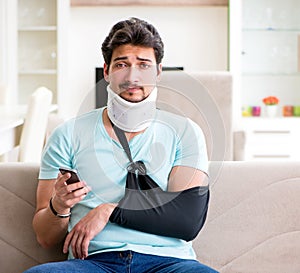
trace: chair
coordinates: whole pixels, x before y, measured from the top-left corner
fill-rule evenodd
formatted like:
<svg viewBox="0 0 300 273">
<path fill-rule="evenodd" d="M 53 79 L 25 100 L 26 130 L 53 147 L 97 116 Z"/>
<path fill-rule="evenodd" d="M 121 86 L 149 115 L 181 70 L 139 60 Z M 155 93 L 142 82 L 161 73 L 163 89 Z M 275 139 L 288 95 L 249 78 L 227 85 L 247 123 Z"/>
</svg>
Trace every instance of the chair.
<svg viewBox="0 0 300 273">
<path fill-rule="evenodd" d="M 49 114 L 52 100 L 52 92 L 45 87 L 39 87 L 31 96 L 29 101 L 27 113 L 25 119 L 24 125 L 22 131 L 20 140 L 20 144 L 18 157 L 18 161 L 23 162 L 40 162 L 42 151 L 44 145 Z"/>
<path fill-rule="evenodd" d="M 57 127 L 66 121 L 65 117 L 64 117 L 57 113 L 49 113 L 47 128 L 45 137 L 45 141 L 46 143 L 53 132 L 56 128 Z"/>
</svg>

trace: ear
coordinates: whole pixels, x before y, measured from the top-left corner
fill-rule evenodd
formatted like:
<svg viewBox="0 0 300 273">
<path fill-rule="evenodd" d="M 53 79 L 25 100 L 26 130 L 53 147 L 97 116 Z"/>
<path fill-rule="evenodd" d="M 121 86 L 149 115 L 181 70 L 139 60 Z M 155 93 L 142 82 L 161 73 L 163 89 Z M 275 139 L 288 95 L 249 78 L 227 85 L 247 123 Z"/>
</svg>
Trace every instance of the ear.
<svg viewBox="0 0 300 273">
<path fill-rule="evenodd" d="M 103 66 L 104 70 L 103 68 L 104 79 L 109 83 L 110 82 L 109 75 L 109 67 L 105 62 Z"/>
<path fill-rule="evenodd" d="M 161 63 L 157 65 L 157 82 L 159 82 L 161 78 L 162 70 L 162 64 Z"/>
</svg>

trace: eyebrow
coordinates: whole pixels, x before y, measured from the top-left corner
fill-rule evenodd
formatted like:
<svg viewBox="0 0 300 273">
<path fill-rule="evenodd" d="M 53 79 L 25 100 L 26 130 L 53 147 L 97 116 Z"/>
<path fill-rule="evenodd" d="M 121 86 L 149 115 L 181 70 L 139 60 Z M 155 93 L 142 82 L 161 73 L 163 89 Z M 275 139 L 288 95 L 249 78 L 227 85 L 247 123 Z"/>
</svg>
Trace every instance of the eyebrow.
<svg viewBox="0 0 300 273">
<path fill-rule="evenodd" d="M 115 61 L 113 62 L 122 60 L 126 60 L 129 58 L 126 56 L 122 56 L 124 57 L 117 57 L 112 61 Z M 150 59 L 145 58 L 137 57 L 137 60 L 142 61 L 151 62 L 152 64 L 152 60 Z"/>
</svg>

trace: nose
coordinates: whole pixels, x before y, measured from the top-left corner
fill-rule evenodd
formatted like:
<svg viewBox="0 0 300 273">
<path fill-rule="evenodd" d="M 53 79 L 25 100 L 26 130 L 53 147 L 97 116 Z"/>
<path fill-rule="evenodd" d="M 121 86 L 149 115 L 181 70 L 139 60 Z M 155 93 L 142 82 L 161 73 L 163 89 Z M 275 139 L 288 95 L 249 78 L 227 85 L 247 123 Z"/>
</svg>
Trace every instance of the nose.
<svg viewBox="0 0 300 273">
<path fill-rule="evenodd" d="M 138 68 L 134 66 L 133 66 L 126 68 L 126 74 L 125 79 L 126 81 L 131 83 L 135 83 L 139 82 L 140 78 L 140 72 Z"/>
</svg>

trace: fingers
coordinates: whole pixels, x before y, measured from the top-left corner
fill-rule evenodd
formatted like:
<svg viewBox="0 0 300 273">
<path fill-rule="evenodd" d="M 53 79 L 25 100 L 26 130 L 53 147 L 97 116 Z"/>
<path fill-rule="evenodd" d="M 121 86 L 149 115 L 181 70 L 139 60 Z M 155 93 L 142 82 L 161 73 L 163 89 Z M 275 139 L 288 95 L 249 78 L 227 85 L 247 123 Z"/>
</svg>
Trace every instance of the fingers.
<svg viewBox="0 0 300 273">
<path fill-rule="evenodd" d="M 72 252 L 74 257 L 80 259 L 81 259 L 81 241 L 83 241 L 79 238 L 83 235 L 76 233 L 74 233 L 70 244 L 71 246 Z"/>
<path fill-rule="evenodd" d="M 82 195 L 86 195 L 91 189 L 86 183 L 85 181 L 81 181 L 76 183 L 71 184 L 67 184 L 66 182 L 69 178 L 71 174 L 67 173 L 63 175 L 59 175 L 55 184 L 55 194 L 61 197 L 63 197 L 67 196 L 69 200 L 71 198 L 76 198 Z"/>
<path fill-rule="evenodd" d="M 84 241 L 83 239 L 81 246 L 82 255 L 82 259 L 86 258 L 88 255 L 88 248 L 90 241 L 90 239 L 86 237 L 84 237 Z"/>
<path fill-rule="evenodd" d="M 80 257 L 80 251 L 78 251 L 80 247 L 80 245 L 78 243 L 78 233 L 77 233 L 72 230 L 67 236 L 64 243 L 63 249 L 63 253 L 67 253 L 70 246 L 71 246 L 72 253 L 75 259 Z"/>
<path fill-rule="evenodd" d="M 91 210 L 75 225 L 67 236 L 64 243 L 63 252 L 66 253 L 68 252 L 68 248 L 71 247 L 73 254 L 75 258 L 83 259 L 88 256 L 88 247 L 92 239 L 103 230 L 109 220 L 109 216 L 114 208 L 115 208 L 116 204 L 102 204 Z M 76 192 L 72 193 L 76 195 Z"/>
<path fill-rule="evenodd" d="M 82 236 L 84 235 L 79 235 L 81 236 L 78 236 L 75 242 L 72 246 L 73 254 L 75 254 L 74 256 L 78 258 L 78 259 L 82 259 L 82 252 L 81 248 L 82 246 L 81 244 L 82 240 Z"/>
<path fill-rule="evenodd" d="M 63 253 L 65 253 L 65 255 L 68 251 L 70 243 L 70 239 L 71 241 L 73 231 L 71 231 L 66 237 L 63 247 Z"/>
<path fill-rule="evenodd" d="M 64 243 L 63 249 L 63 253 L 67 253 L 70 246 L 71 246 L 72 253 L 74 257 L 75 258 L 79 258 L 78 249 L 79 247 L 80 249 L 80 245 L 78 245 L 77 241 L 78 237 L 78 233 L 74 232 L 74 230 L 72 230 L 67 236 Z"/>
<path fill-rule="evenodd" d="M 81 181 L 76 183 L 71 184 L 67 184 L 66 182 L 70 177 L 70 175 L 71 174 L 67 173 L 63 175 L 59 174 L 55 184 L 54 192 L 52 197 L 53 197 L 58 205 L 58 208 L 65 209 L 69 209 L 79 202 L 84 199 L 87 194 L 87 193 L 91 191 L 91 188 L 87 185 L 85 181 Z"/>
<path fill-rule="evenodd" d="M 85 195 L 92 189 L 85 183 L 87 182 L 81 181 L 79 182 L 67 185 L 66 187 L 66 191 L 67 189 L 68 193 L 77 192 L 77 195 L 74 196 L 78 196 L 80 194 L 85 194 Z"/>
<path fill-rule="evenodd" d="M 55 192 L 59 194 L 57 195 L 64 195 L 68 194 L 67 187 L 66 189 L 67 185 L 66 181 L 70 178 L 70 174 L 68 173 L 67 173 L 64 175 L 59 174 L 55 184 Z"/>
<path fill-rule="evenodd" d="M 68 235 L 65 240 L 63 248 L 63 253 L 67 253 L 70 246 L 71 246 L 72 253 L 74 257 L 75 258 L 79 259 L 83 259 L 87 257 L 88 255 L 88 248 L 90 240 L 87 238 L 84 232 L 77 231 L 73 229 Z"/>
<path fill-rule="evenodd" d="M 90 187 L 88 187 L 85 181 L 80 181 L 75 183 L 69 184 L 68 185 L 66 181 L 71 177 L 70 173 L 67 173 L 63 175 L 59 174 L 57 179 L 56 186 L 55 184 L 56 191 L 58 191 L 65 194 L 66 195 L 68 194 L 84 188 L 85 188 L 85 190 L 80 192 L 83 194 L 86 194 L 91 190 Z"/>
</svg>

